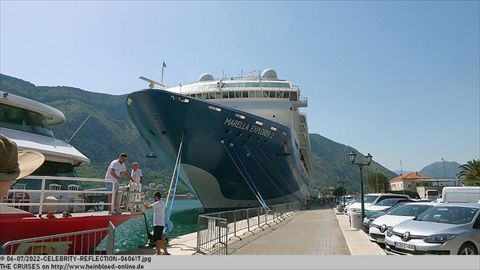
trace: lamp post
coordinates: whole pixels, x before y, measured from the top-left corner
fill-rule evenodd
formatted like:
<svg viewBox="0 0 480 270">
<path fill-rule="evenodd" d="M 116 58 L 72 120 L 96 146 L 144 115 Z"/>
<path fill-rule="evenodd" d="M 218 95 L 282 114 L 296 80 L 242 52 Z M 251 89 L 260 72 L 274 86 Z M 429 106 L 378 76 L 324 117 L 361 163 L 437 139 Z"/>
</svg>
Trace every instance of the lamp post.
<svg viewBox="0 0 480 270">
<path fill-rule="evenodd" d="M 344 180 L 342 181 L 338 178 L 340 177 L 337 177 L 337 181 L 342 185 L 342 189 L 343 201 L 343 210 L 345 207 L 345 203 L 346 205 L 345 198 L 345 194 L 346 192 L 345 187 L 345 183 L 349 180 Z"/>
<path fill-rule="evenodd" d="M 349 155 L 350 160 L 352 164 L 358 166 L 360 171 L 361 189 L 361 214 L 362 222 L 365 216 L 364 201 L 364 196 L 363 177 L 363 167 L 365 166 L 369 166 L 372 160 L 372 156 L 369 152 L 367 156 L 365 156 L 365 161 L 363 162 L 356 162 L 357 155 L 353 150 Z"/>
<path fill-rule="evenodd" d="M 445 182 L 446 180 L 446 175 L 445 162 L 444 158 L 441 158 L 443 167 L 444 176 Z"/>
</svg>

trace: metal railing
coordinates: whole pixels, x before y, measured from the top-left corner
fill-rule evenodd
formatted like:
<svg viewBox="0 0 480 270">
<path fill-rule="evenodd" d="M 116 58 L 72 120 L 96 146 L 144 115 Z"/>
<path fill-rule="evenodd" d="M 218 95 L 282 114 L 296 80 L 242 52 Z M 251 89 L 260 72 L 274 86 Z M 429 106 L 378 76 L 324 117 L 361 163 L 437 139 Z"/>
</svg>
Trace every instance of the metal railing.
<svg viewBox="0 0 480 270">
<path fill-rule="evenodd" d="M 255 234 L 255 230 L 264 230 L 264 227 L 269 226 L 273 223 L 277 224 L 284 220 L 288 216 L 293 214 L 301 208 L 302 205 L 299 201 L 294 203 L 289 203 L 274 205 L 268 211 L 261 207 L 218 212 L 200 215 L 198 216 L 197 227 L 197 252 L 203 254 L 228 255 L 228 241 L 235 239 L 242 240 L 242 237 L 248 234 Z"/>
<path fill-rule="evenodd" d="M 30 176 L 18 181 L 7 193 L 4 199 L 0 198 L 0 207 L 1 205 L 19 208 L 28 212 L 42 214 L 50 211 L 57 212 L 61 212 L 65 211 L 72 212 L 86 212 L 91 207 L 104 209 L 106 207 L 115 208 L 114 202 L 118 200 L 117 196 L 123 200 L 118 204 L 126 209 L 123 210 L 134 210 L 134 206 L 142 203 L 133 199 L 138 194 L 143 194 L 139 191 L 126 191 L 126 187 L 121 185 L 118 193 L 112 191 L 108 191 L 104 188 L 90 189 L 80 189 L 80 183 L 97 183 L 101 185 L 112 182 L 114 191 L 118 183 L 114 181 L 102 179 L 71 177 L 41 176 Z M 22 180 L 40 181 L 40 189 L 27 189 L 30 184 L 22 184 Z M 87 202 L 87 199 L 94 196 L 102 196 L 101 201 L 93 202 Z M 106 201 L 107 195 L 111 195 L 111 202 Z M 57 183 L 63 183 L 62 185 Z"/>
<path fill-rule="evenodd" d="M 115 231 L 115 226 L 109 221 L 109 227 L 96 229 L 59 234 L 11 241 L 5 243 L 2 247 L 4 250 L 6 255 L 106 255 L 114 255 Z M 96 250 L 97 245 L 107 236 L 107 247 L 106 251 L 102 251 Z"/>
</svg>

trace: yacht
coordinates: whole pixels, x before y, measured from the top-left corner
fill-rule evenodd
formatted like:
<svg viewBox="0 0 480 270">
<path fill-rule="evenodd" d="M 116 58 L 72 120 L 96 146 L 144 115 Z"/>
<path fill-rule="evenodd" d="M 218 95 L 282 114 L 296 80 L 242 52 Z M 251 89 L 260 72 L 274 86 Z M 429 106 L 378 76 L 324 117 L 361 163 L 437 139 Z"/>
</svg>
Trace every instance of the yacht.
<svg viewBox="0 0 480 270">
<path fill-rule="evenodd" d="M 245 76 L 215 79 L 212 74 L 202 74 L 197 82 L 168 88 L 161 83 L 143 77 L 139 77 L 149 82 L 150 88 L 132 93 L 128 96 L 126 101 L 130 117 L 144 139 L 159 159 L 165 164 L 174 164 L 180 159 L 180 178 L 197 196 L 207 211 L 263 206 L 265 208 L 275 204 L 307 200 L 308 194 L 308 179 L 312 169 L 309 135 L 306 115 L 299 110 L 308 106 L 307 99 L 302 97 L 299 87 L 286 80 L 279 79 L 275 70 L 268 68 L 259 73 L 253 72 Z"/>
<path fill-rule="evenodd" d="M 8 254 L 22 255 L 27 254 L 95 254 L 95 248 L 108 234 L 109 225 L 117 226 L 132 218 L 141 217 L 141 213 L 119 212 L 113 215 L 107 211 L 93 211 L 93 207 L 110 205 L 106 202 L 89 202 L 86 197 L 93 194 L 106 196 L 109 191 L 95 190 L 90 190 L 84 187 L 87 183 L 95 183 L 104 187 L 105 179 L 90 179 L 78 177 L 74 168 L 90 163 L 89 159 L 74 147 L 66 142 L 55 138 L 51 128 L 64 124 L 66 120 L 62 112 L 52 107 L 36 101 L 6 92 L 0 91 L 0 133 L 15 141 L 19 150 L 34 150 L 42 153 L 45 157 L 45 162 L 30 176 L 16 181 L 4 198 L 0 198 L 0 244 Z"/>
</svg>

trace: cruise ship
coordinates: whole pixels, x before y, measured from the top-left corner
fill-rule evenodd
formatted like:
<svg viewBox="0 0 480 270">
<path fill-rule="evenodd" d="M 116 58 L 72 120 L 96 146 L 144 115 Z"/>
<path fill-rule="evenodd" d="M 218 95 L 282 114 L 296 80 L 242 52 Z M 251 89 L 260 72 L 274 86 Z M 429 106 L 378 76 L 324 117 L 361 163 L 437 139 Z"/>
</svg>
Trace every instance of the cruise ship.
<svg viewBox="0 0 480 270">
<path fill-rule="evenodd" d="M 168 88 L 161 83 L 142 77 L 150 83 L 151 88 L 131 93 L 126 101 L 130 117 L 144 139 L 160 161 L 173 167 L 179 152 L 181 153 L 180 179 L 195 192 L 206 210 L 233 209 L 262 206 L 266 208 L 275 204 L 307 200 L 308 194 L 308 180 L 311 169 L 311 154 L 306 115 L 300 112 L 300 108 L 307 107 L 307 99 L 302 97 L 299 87 L 286 80 L 279 79 L 275 70 L 270 68 L 257 73 L 251 73 L 246 76 L 216 79 L 210 73 L 202 74 L 197 82 Z"/>
</svg>

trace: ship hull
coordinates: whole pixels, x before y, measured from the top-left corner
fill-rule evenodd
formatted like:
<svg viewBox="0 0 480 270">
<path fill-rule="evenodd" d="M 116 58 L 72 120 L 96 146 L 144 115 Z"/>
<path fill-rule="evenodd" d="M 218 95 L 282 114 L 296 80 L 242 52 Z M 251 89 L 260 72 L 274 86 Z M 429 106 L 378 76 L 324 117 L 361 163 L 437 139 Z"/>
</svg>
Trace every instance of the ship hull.
<svg viewBox="0 0 480 270">
<path fill-rule="evenodd" d="M 207 211 L 222 209 L 233 209 L 259 206 L 262 200 L 268 205 L 305 200 L 308 193 L 307 182 L 307 173 L 302 166 L 294 134 L 285 126 L 261 117 L 228 107 L 166 91 L 157 89 L 134 92 L 127 99 L 128 111 L 131 119 L 149 146 L 163 164 L 173 167 L 179 148 L 183 136 L 182 162 L 180 179 L 195 192 Z"/>
</svg>

